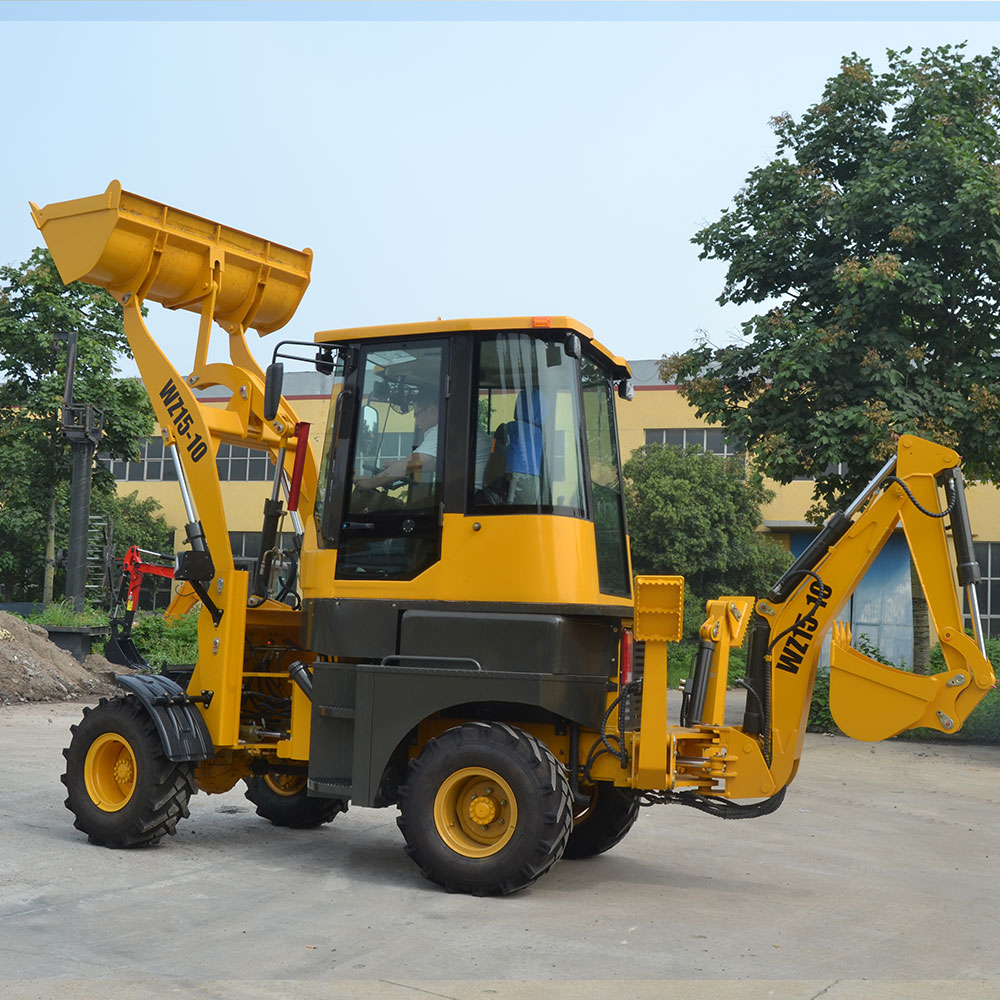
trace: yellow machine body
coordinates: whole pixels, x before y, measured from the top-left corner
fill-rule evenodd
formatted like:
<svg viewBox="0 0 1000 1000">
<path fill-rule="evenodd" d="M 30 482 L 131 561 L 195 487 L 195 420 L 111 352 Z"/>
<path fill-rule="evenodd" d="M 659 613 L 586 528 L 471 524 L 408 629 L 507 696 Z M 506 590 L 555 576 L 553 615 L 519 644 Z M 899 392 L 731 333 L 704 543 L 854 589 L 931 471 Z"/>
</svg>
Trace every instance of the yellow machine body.
<svg viewBox="0 0 1000 1000">
<path fill-rule="evenodd" d="M 584 518 L 520 514 L 491 518 L 440 508 L 441 557 L 411 579 L 343 578 L 338 548 L 322 540 L 313 517 L 322 483 L 316 455 L 305 454 L 301 488 L 300 589 L 306 607 L 416 607 L 414 614 L 431 614 L 437 606 L 517 606 L 521 615 L 568 608 L 612 622 L 622 648 L 610 652 L 601 685 L 604 723 L 575 732 L 527 713 L 520 724 L 544 742 L 565 766 L 589 781 L 664 793 L 689 792 L 722 799 L 767 799 L 789 783 L 798 765 L 823 636 L 896 526 L 903 524 L 949 667 L 943 674 L 923 678 L 875 663 L 852 648 L 845 627 L 834 632 L 830 703 L 841 728 L 860 739 L 880 739 L 916 725 L 953 733 L 995 682 L 983 651 L 965 632 L 944 520 L 926 517 L 913 502 L 938 511 L 940 476 L 959 464 L 955 452 L 906 435 L 899 441 L 897 483 L 878 486 L 844 535 L 806 571 L 781 601 L 729 595 L 707 603 L 696 703 L 680 727 L 667 722 L 667 645 L 682 638 L 683 579 L 638 576 L 630 593 L 610 593 L 601 585 L 594 523 Z M 123 305 L 125 329 L 167 444 L 180 461 L 195 522 L 201 522 L 215 568 L 205 591 L 220 615 L 203 606 L 199 621 L 199 657 L 187 692 L 212 692 L 202 711 L 216 755 L 201 762 L 195 775 L 207 791 L 223 791 L 251 772 L 253 761 L 309 762 L 318 748 L 316 724 L 335 727 L 353 718 L 344 706 L 317 707 L 288 676 L 292 661 L 351 661 L 353 656 L 302 647 L 311 615 L 274 600 L 251 601 L 247 573 L 234 567 L 215 456 L 221 442 L 265 451 L 290 478 L 296 457 L 298 416 L 283 397 L 274 415 L 265 415 L 265 376 L 246 347 L 246 329 L 269 333 L 290 320 L 309 282 L 311 251 L 296 251 L 124 191 L 116 180 L 100 195 L 31 209 L 64 280 L 89 282 L 109 289 Z M 469 337 L 496 330 L 542 336 L 553 329 L 570 352 L 584 348 L 615 380 L 629 377 L 628 363 L 594 340 L 591 330 L 566 316 L 446 321 L 319 332 L 314 342 L 350 352 L 372 344 Z M 729 651 L 742 644 L 754 612 L 771 636 L 757 661 L 763 723 L 733 726 L 724 717 Z M 193 370 L 182 376 L 157 346 L 140 313 L 145 299 L 201 315 Z M 617 671 L 631 632 L 646 647 L 638 726 L 614 712 L 631 687 Z M 246 699 L 275 690 L 291 701 L 288 732 L 263 735 L 243 717 Z M 463 720 L 455 705 L 410 720 L 407 711 L 419 712 L 410 696 L 395 711 L 419 728 L 406 753 L 415 757 L 428 742 Z M 355 663 L 358 683 L 378 705 L 397 669 L 390 654 L 377 664 Z M 231 364 L 207 364 L 208 339 L 213 321 L 229 334 Z M 199 403 L 193 389 L 216 385 L 232 394 L 224 410 Z M 331 402 L 327 463 L 345 462 L 334 455 L 343 396 Z M 477 815 L 493 817 L 501 807 L 476 791 Z M 187 587 L 171 609 L 179 612 L 196 600 Z M 503 420 L 512 415 L 513 397 L 498 401 Z M 562 612 L 551 614 L 553 634 L 560 635 Z M 538 689 L 543 700 L 551 686 L 542 678 Z M 374 790 L 379 772 L 365 778 Z M 477 658 L 461 649 L 463 663 Z"/>
</svg>

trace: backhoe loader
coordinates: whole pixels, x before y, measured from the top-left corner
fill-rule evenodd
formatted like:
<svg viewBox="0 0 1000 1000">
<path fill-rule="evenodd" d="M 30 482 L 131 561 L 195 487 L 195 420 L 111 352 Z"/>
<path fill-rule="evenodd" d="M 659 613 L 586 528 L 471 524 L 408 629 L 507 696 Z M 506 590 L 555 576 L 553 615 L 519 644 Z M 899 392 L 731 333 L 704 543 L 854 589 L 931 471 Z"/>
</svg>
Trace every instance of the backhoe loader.
<svg viewBox="0 0 1000 1000">
<path fill-rule="evenodd" d="M 846 627 L 834 628 L 830 669 L 832 711 L 841 730 L 874 741 L 919 726 L 953 734 L 994 684 L 975 601 L 976 566 L 958 454 L 912 435 L 900 437 L 896 455 L 847 509 L 835 515 L 766 597 L 723 596 L 708 603 L 696 668 L 677 726 L 667 720 L 667 645 L 682 638 L 683 579 L 631 574 L 614 397 L 631 397 L 630 367 L 571 317 L 544 316 L 441 321 L 318 332 L 310 342 L 279 342 L 266 375 L 247 348 L 246 332 L 275 332 L 291 319 L 309 283 L 311 256 L 128 192 L 116 181 L 96 196 L 31 209 L 62 278 L 106 287 L 122 305 L 126 333 L 172 460 L 188 520 L 173 574 L 199 599 L 199 656 L 192 671 L 118 676 L 123 695 L 86 709 L 66 751 L 67 806 L 90 841 L 114 848 L 148 844 L 174 832 L 196 790 L 221 794 L 243 781 L 259 815 L 280 826 L 314 827 L 355 806 L 396 807 L 407 851 L 426 877 L 452 891 L 504 895 L 529 885 L 561 858 L 597 856 L 627 835 L 641 804 L 678 803 L 725 817 L 763 816 L 777 807 L 798 768 L 822 640 L 883 544 L 902 524 L 947 662 L 944 673 L 921 677 L 877 663 L 853 648 Z M 275 468 L 263 493 L 261 556 L 254 577 L 234 565 L 215 456 L 223 443 L 267 452 Z M 282 361 L 296 357 L 335 377 L 322 451 L 314 456 L 303 424 L 281 391 Z M 142 304 L 152 301 L 199 315 L 193 368 L 183 376 L 158 347 L 144 322 Z M 749 635 L 746 710 L 739 726 L 724 720 L 729 655 Z M 299 586 L 277 592 L 272 580 L 278 530 L 286 517 L 292 528 Z M 228 335 L 230 363 L 207 362 L 214 322 Z M 224 409 L 200 403 L 194 390 L 213 386 L 229 391 Z M 974 635 L 963 628 L 962 587 Z"/>
</svg>

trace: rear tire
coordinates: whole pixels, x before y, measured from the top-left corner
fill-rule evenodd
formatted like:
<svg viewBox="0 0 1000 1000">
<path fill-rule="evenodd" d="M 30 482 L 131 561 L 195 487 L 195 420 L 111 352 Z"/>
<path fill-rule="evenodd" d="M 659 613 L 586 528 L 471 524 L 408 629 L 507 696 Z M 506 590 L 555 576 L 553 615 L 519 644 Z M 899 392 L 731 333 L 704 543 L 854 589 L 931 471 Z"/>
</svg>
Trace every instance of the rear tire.
<svg viewBox="0 0 1000 1000">
<path fill-rule="evenodd" d="M 400 790 L 400 815 L 397 822 L 407 842 L 406 852 L 419 866 L 424 876 L 451 891 L 479 895 L 508 894 L 528 886 L 553 866 L 563 853 L 573 824 L 570 791 L 566 774 L 547 747 L 530 734 L 503 724 L 471 723 L 450 730 L 428 742 L 418 758 L 410 762 L 406 783 Z"/>
<path fill-rule="evenodd" d="M 344 800 L 308 796 L 305 776 L 268 775 L 245 778 L 246 788 L 245 797 L 256 806 L 256 814 L 278 826 L 301 829 L 314 828 L 332 821 L 339 813 L 347 811 L 348 803 Z"/>
<path fill-rule="evenodd" d="M 188 802 L 195 789 L 192 763 L 168 760 L 151 716 L 133 695 L 110 699 L 102 699 L 95 708 L 85 708 L 82 721 L 71 728 L 72 738 L 69 747 L 62 752 L 68 764 L 61 779 L 69 792 L 65 805 L 75 814 L 75 827 L 88 835 L 91 843 L 114 848 L 132 847 L 157 843 L 162 836 L 174 834 L 177 822 L 189 815 Z"/>
<path fill-rule="evenodd" d="M 592 790 L 590 804 L 574 814 L 574 826 L 564 856 L 571 859 L 581 859 L 596 856 L 610 849 L 620 842 L 632 828 L 638 816 L 640 806 L 635 793 L 630 789 L 617 787 L 612 782 L 599 781 L 590 786 Z"/>
</svg>

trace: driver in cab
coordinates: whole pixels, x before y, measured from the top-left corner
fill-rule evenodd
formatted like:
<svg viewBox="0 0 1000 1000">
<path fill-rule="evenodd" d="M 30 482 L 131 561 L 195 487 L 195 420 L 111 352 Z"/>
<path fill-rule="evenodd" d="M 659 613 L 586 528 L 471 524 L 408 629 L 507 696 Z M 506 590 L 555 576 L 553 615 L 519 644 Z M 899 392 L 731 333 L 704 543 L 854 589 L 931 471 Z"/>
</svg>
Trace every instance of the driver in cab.
<svg viewBox="0 0 1000 1000">
<path fill-rule="evenodd" d="M 425 386 L 418 391 L 414 404 L 414 416 L 415 430 L 412 454 L 395 462 L 370 477 L 357 477 L 355 481 L 357 487 L 362 490 L 371 490 L 405 480 L 423 484 L 435 483 L 438 448 L 438 422 L 439 418 L 438 391 L 437 386 Z"/>
</svg>

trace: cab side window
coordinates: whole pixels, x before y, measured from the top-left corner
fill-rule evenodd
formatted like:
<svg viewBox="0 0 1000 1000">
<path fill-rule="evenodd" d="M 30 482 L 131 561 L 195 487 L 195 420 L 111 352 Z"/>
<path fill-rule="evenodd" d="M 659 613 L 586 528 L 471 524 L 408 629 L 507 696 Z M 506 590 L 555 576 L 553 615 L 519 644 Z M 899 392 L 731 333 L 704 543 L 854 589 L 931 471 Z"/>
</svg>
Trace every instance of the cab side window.
<svg viewBox="0 0 1000 1000">
<path fill-rule="evenodd" d="M 540 512 L 585 516 L 585 495 L 582 475 L 578 381 L 574 360 L 565 355 L 560 342 L 543 342 L 530 335 L 513 331 L 483 337 L 477 348 L 473 425 L 476 445 L 469 486 L 470 506 L 483 513 L 515 513 Z"/>
</svg>

